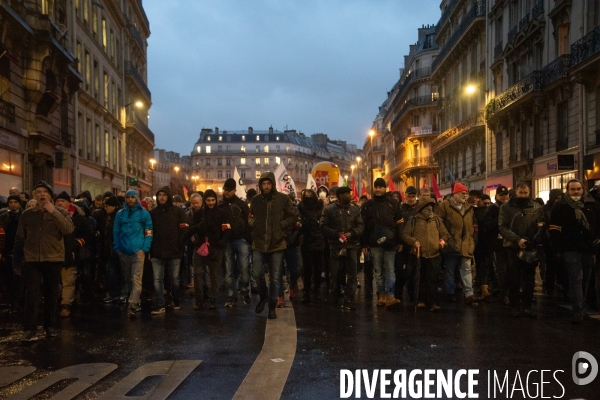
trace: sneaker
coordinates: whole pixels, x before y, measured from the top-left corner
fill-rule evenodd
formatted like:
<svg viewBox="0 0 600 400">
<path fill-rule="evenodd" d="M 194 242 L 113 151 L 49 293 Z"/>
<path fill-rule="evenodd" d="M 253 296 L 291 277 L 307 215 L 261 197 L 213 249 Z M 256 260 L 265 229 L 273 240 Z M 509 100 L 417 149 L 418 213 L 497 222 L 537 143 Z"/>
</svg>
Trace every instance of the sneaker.
<svg viewBox="0 0 600 400">
<path fill-rule="evenodd" d="M 165 313 L 165 307 L 161 307 L 157 306 L 153 308 L 151 312 L 151 315 L 157 315 Z"/>
<path fill-rule="evenodd" d="M 275 308 L 270 308 L 268 314 L 268 319 L 276 319 L 277 317 L 276 313 Z"/>
<path fill-rule="evenodd" d="M 57 333 L 55 329 L 51 327 L 47 327 L 49 328 L 46 328 L 46 338 L 52 338 L 57 336 Z"/>
<path fill-rule="evenodd" d="M 105 303 L 112 303 L 113 301 L 113 297 L 109 295 L 108 295 L 104 297 L 102 301 Z"/>
<path fill-rule="evenodd" d="M 476 306 L 477 305 L 479 300 L 476 296 L 472 295 L 465 298 L 465 304 Z"/>
<path fill-rule="evenodd" d="M 217 309 L 216 302 L 216 300 L 214 299 L 210 299 L 209 302 L 209 309 Z"/>
<path fill-rule="evenodd" d="M 129 307 L 128 309 L 127 316 L 130 318 L 135 318 L 137 315 L 138 309 L 133 307 Z"/>
<path fill-rule="evenodd" d="M 195 287 L 194 283 L 191 283 L 187 285 L 188 290 L 189 289 L 191 289 L 195 288 Z"/>
<path fill-rule="evenodd" d="M 251 299 L 249 295 L 247 294 L 246 293 L 243 297 L 244 304 L 246 305 L 250 305 L 251 303 Z"/>
<path fill-rule="evenodd" d="M 227 308 L 232 308 L 234 304 L 234 300 L 231 298 L 230 298 L 226 301 L 225 306 Z"/>
<path fill-rule="evenodd" d="M 181 309 L 180 302 L 179 300 L 173 300 L 173 309 L 175 310 L 179 310 Z"/>
<path fill-rule="evenodd" d="M 268 298 L 264 297 L 266 298 L 260 298 L 259 302 L 256 307 L 255 310 L 256 313 L 260 313 L 263 311 L 266 304 L 268 300 Z"/>
<path fill-rule="evenodd" d="M 21 341 L 23 341 L 27 342 L 37 340 L 35 331 L 25 331 L 22 336 L 21 339 Z"/>
<path fill-rule="evenodd" d="M 297 295 L 296 290 L 297 289 L 290 289 L 289 292 L 289 296 L 290 300 L 291 300 L 295 299 Z"/>
<path fill-rule="evenodd" d="M 418 308 L 425 308 L 425 306 L 426 306 L 424 302 L 418 302 L 417 307 Z"/>
<path fill-rule="evenodd" d="M 431 312 L 438 312 L 442 309 L 440 307 L 436 305 L 432 305 L 430 309 Z"/>
<path fill-rule="evenodd" d="M 70 306 L 66 305 L 63 305 L 60 313 L 60 317 L 61 317 L 65 318 L 70 316 Z"/>
<path fill-rule="evenodd" d="M 283 296 L 280 296 L 278 299 L 277 304 L 277 308 L 284 308 L 286 304 L 285 305 L 285 300 Z"/>
</svg>

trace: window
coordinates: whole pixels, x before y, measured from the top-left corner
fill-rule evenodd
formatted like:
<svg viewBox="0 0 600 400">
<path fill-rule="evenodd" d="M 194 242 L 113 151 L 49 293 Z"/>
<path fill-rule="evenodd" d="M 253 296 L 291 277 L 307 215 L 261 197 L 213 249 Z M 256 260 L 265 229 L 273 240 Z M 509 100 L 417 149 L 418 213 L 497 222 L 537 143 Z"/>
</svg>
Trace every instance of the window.
<svg viewBox="0 0 600 400">
<path fill-rule="evenodd" d="M 113 136 L 112 141 L 112 147 L 111 147 L 113 163 L 113 169 L 117 171 L 118 171 L 117 166 L 117 151 L 116 137 Z"/>
<path fill-rule="evenodd" d="M 256 157 L 255 160 L 255 165 L 260 165 L 260 157 Z"/>
<path fill-rule="evenodd" d="M 279 141 L 280 139 L 279 135 L 278 137 L 277 135 L 276 140 Z"/>
<path fill-rule="evenodd" d="M 232 174 L 231 171 L 226 171 L 226 177 L 227 179 L 232 178 Z"/>
<path fill-rule="evenodd" d="M 269 165 L 269 159 L 270 158 L 266 157 L 264 159 L 264 165 Z"/>
<path fill-rule="evenodd" d="M 276 147 L 276 152 L 279 153 L 280 151 L 280 147 L 278 144 Z"/>
<path fill-rule="evenodd" d="M 242 141 L 245 141 L 245 136 L 243 136 L 241 137 Z"/>
<path fill-rule="evenodd" d="M 101 138 L 100 127 L 97 123 L 95 126 L 95 153 L 94 158 L 97 163 L 101 162 L 100 161 L 101 149 L 101 142 L 100 144 Z"/>
<path fill-rule="evenodd" d="M 86 49 L 85 54 L 85 90 L 89 92 L 90 88 L 91 80 L 91 59 L 90 54 Z"/>
<path fill-rule="evenodd" d="M 103 49 L 106 53 L 107 49 L 107 26 L 106 21 L 104 17 L 102 17 L 102 43 Z"/>
<path fill-rule="evenodd" d="M 205 163 L 206 166 L 210 166 L 210 158 L 206 158 Z"/>
<path fill-rule="evenodd" d="M 240 173 L 240 177 L 245 179 L 246 177 L 246 171 L 241 171 Z"/>
<path fill-rule="evenodd" d="M 104 108 L 107 109 L 108 109 L 109 105 L 109 81 L 108 76 L 106 72 L 103 73 L 104 91 Z"/>
<path fill-rule="evenodd" d="M 220 152 L 218 153 L 222 152 L 222 146 L 220 145 L 218 146 L 217 147 L 217 152 Z"/>
<path fill-rule="evenodd" d="M 110 163 L 110 138 L 109 133 L 106 129 L 104 132 L 105 139 L 104 148 L 105 146 L 104 153 L 105 151 L 105 156 L 104 160 L 105 162 L 105 166 L 107 166 L 108 167 Z"/>
<path fill-rule="evenodd" d="M 222 171 L 218 171 L 217 173 L 217 177 L 218 179 L 222 179 Z"/>
<path fill-rule="evenodd" d="M 256 153 L 260 153 L 260 147 L 258 144 L 256 147 Z"/>
<path fill-rule="evenodd" d="M 256 141 L 260 141 L 260 136 L 257 135 L 256 137 Z"/>
<path fill-rule="evenodd" d="M 77 122 L 78 126 L 77 131 L 78 152 L 80 157 L 83 157 L 85 146 L 85 127 L 83 115 L 82 113 L 78 113 L 78 118 Z"/>
<path fill-rule="evenodd" d="M 111 60 L 115 61 L 114 60 L 115 56 L 115 47 L 116 47 L 114 31 L 111 28 L 110 33 L 110 54 Z"/>
<path fill-rule="evenodd" d="M 290 157 L 288 157 L 288 165 L 291 165 L 292 163 L 292 158 Z"/>
<path fill-rule="evenodd" d="M 240 160 L 240 164 L 242 165 L 246 165 L 246 159 L 245 157 L 241 157 Z"/>
<path fill-rule="evenodd" d="M 564 102 L 557 105 L 557 141 L 563 141 L 568 139 L 568 111 L 567 102 Z"/>
<path fill-rule="evenodd" d="M 269 147 L 270 146 L 266 145 L 264 147 L 264 153 L 269 153 Z"/>
<path fill-rule="evenodd" d="M 78 61 L 77 64 L 77 71 L 80 73 L 82 73 L 82 64 L 83 60 L 82 51 L 82 46 L 80 42 L 78 40 L 76 43 L 76 56 Z"/>
<path fill-rule="evenodd" d="M 209 136 L 207 136 L 206 140 L 209 141 L 211 141 L 211 137 Z"/>
<path fill-rule="evenodd" d="M 21 176 L 22 174 L 22 158 L 21 154 L 2 148 L 0 148 L 0 172 L 2 173 Z"/>
<path fill-rule="evenodd" d="M 256 179 L 259 179 L 261 175 L 261 171 L 257 170 L 256 169 L 255 174 Z"/>
<path fill-rule="evenodd" d="M 219 158 L 217 160 L 217 165 L 220 166 L 222 165 L 222 160 L 223 159 Z"/>
<path fill-rule="evenodd" d="M 94 85 L 94 91 L 93 95 L 96 100 L 99 100 L 99 95 L 100 89 L 99 84 L 100 86 L 99 77 L 99 72 L 98 61 L 94 59 L 93 63 L 93 67 Z"/>
<path fill-rule="evenodd" d="M 89 160 L 92 160 L 93 147 L 92 130 L 92 123 L 91 119 L 88 118 L 86 122 L 86 141 L 87 157 L 85 157 Z"/>
<path fill-rule="evenodd" d="M 89 19 L 89 1 L 85 0 L 83 2 L 83 13 L 84 25 L 87 26 Z"/>
<path fill-rule="evenodd" d="M 244 145 L 242 145 L 240 149 L 241 152 L 244 153 L 245 153 L 246 149 Z"/>
<path fill-rule="evenodd" d="M 211 153 L 211 146 L 206 146 L 205 148 L 205 152 L 208 154 Z"/>
<path fill-rule="evenodd" d="M 226 152 L 229 153 L 230 151 L 230 145 L 226 145 Z"/>
<path fill-rule="evenodd" d="M 226 166 L 230 166 L 231 164 L 231 160 L 230 158 L 226 158 Z"/>
<path fill-rule="evenodd" d="M 205 172 L 205 179 L 210 179 L 210 172 L 206 171 L 208 172 Z"/>
<path fill-rule="evenodd" d="M 92 7 L 92 30 L 94 38 L 97 38 L 98 28 L 98 22 L 97 7 L 93 6 Z"/>
<path fill-rule="evenodd" d="M 278 166 L 281 162 L 281 161 L 280 157 L 275 157 L 275 162 Z"/>
<path fill-rule="evenodd" d="M 197 153 L 201 153 L 201 146 L 197 146 L 196 149 Z"/>
<path fill-rule="evenodd" d="M 288 144 L 286 147 L 286 152 L 289 153 L 290 151 L 290 147 Z"/>
<path fill-rule="evenodd" d="M 117 171 L 121 173 L 122 173 L 121 168 L 121 162 L 122 146 L 122 142 L 120 138 L 118 141 L 118 151 L 116 156 L 117 160 Z"/>
</svg>

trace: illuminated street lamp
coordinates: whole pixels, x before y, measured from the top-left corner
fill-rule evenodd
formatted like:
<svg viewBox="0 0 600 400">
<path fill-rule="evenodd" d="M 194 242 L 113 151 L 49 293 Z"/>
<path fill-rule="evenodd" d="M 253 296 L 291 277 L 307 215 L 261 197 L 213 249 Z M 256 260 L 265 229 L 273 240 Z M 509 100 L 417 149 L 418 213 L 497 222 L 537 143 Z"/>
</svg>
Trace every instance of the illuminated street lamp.
<svg viewBox="0 0 600 400">
<path fill-rule="evenodd" d="M 374 153 L 373 144 L 373 138 L 375 134 L 375 132 L 372 128 L 369 132 L 370 140 L 370 144 L 371 152 L 370 156 L 371 172 L 371 188 L 372 196 L 373 198 L 373 193 L 374 173 L 373 154 Z"/>
<path fill-rule="evenodd" d="M 154 158 L 148 159 L 151 166 L 151 193 L 154 193 L 154 166 L 155 168 L 156 160 Z"/>
<path fill-rule="evenodd" d="M 176 173 L 176 175 L 177 175 L 180 169 L 179 166 L 175 166 L 174 169 Z"/>
<path fill-rule="evenodd" d="M 360 174 L 360 169 L 362 158 L 359 156 L 357 156 L 356 159 L 357 163 L 358 185 L 357 189 L 359 196 L 361 195 L 360 186 L 361 181 Z"/>
</svg>

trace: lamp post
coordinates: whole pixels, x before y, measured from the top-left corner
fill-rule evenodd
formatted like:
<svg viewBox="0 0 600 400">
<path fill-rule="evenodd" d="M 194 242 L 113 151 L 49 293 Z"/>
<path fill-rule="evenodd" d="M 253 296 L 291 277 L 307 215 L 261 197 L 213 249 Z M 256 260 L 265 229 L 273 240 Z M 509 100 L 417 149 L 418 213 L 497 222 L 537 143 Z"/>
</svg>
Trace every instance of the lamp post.
<svg viewBox="0 0 600 400">
<path fill-rule="evenodd" d="M 356 159 L 357 163 L 358 185 L 357 189 L 359 197 L 361 196 L 360 186 L 361 182 L 360 173 L 360 169 L 362 158 L 359 156 L 357 156 Z"/>
<path fill-rule="evenodd" d="M 477 90 L 480 90 L 484 95 L 484 106 L 486 106 L 489 92 L 487 89 L 471 83 L 466 86 L 464 90 L 466 95 L 470 96 L 474 95 Z M 485 124 L 485 135 L 484 142 L 485 150 L 483 154 L 484 160 L 486 164 L 491 160 L 491 154 L 488 154 L 488 150 L 491 150 L 489 146 L 489 129 L 487 124 Z M 490 166 L 486 165 L 485 172 L 485 178 L 487 184 L 488 173 Z M 486 85 L 487 83 L 487 67 L 486 69 Z M 473 159 L 473 164 L 475 161 Z"/>
<path fill-rule="evenodd" d="M 373 155 L 374 151 L 373 146 L 373 138 L 375 134 L 375 132 L 372 128 L 369 132 L 370 140 L 370 148 L 371 152 L 370 154 L 371 174 L 371 194 L 373 198 L 373 192 L 374 174 L 374 170 Z"/>
<path fill-rule="evenodd" d="M 151 166 L 151 194 L 154 193 L 154 169 L 156 162 L 157 161 L 153 158 L 152 157 L 149 161 L 149 162 Z"/>
</svg>

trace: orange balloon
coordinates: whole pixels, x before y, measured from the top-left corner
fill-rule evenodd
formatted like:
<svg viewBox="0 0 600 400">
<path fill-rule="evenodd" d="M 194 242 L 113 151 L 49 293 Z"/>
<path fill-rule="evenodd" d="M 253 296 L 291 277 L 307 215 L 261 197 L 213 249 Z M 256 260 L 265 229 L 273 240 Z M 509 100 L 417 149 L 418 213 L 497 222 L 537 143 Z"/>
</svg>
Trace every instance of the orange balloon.
<svg viewBox="0 0 600 400">
<path fill-rule="evenodd" d="M 340 168 L 334 163 L 325 161 L 319 163 L 314 166 L 311 172 L 312 176 L 315 180 L 317 188 L 321 186 L 327 187 L 328 189 L 333 186 L 337 186 L 339 184 L 340 176 Z"/>
</svg>

